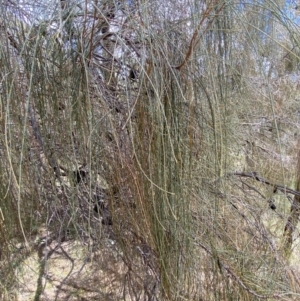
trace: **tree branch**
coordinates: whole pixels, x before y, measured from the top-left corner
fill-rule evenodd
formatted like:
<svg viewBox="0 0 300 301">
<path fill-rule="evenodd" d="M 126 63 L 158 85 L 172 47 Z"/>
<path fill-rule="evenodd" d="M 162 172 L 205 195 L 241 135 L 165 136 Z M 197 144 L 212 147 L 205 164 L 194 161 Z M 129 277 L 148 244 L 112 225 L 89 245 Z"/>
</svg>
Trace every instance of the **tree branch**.
<svg viewBox="0 0 300 301">
<path fill-rule="evenodd" d="M 201 19 L 198 25 L 193 34 L 191 41 L 189 45 L 189 48 L 184 59 L 180 65 L 174 67 L 176 68 L 174 69 L 181 70 L 182 68 L 186 63 L 189 59 L 195 47 L 199 40 L 200 39 L 196 40 L 201 27 L 204 22 L 208 17 L 209 13 L 213 10 L 214 6 L 212 5 L 207 8 L 203 14 Z M 204 31 L 205 33 L 210 26 L 215 18 L 214 16 L 211 20 L 210 19 Z M 218 10 L 216 14 L 220 13 L 220 12 L 223 8 L 225 4 L 224 2 Z M 217 4 L 218 4 L 218 2 L 214 3 Z"/>
<path fill-rule="evenodd" d="M 236 176 L 252 178 L 264 184 L 269 185 L 274 187 L 274 193 L 278 191 L 280 191 L 285 194 L 291 194 L 295 196 L 300 196 L 300 192 L 296 190 L 294 190 L 286 186 L 285 186 L 270 182 L 270 181 L 258 175 L 258 173 L 254 171 L 255 172 L 236 172 L 227 174 L 227 176 L 231 176 L 232 175 Z"/>
</svg>

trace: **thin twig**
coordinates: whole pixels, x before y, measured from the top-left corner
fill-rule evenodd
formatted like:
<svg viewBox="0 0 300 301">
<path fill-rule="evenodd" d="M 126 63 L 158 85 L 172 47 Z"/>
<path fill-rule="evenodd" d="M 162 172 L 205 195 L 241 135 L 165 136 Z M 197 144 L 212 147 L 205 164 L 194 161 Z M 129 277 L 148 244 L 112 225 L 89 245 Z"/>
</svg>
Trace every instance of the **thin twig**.
<svg viewBox="0 0 300 301">
<path fill-rule="evenodd" d="M 286 293 L 278 294 L 280 293 L 274 294 L 262 295 L 249 288 L 243 281 L 243 280 L 232 271 L 229 266 L 222 262 L 219 257 L 217 257 L 218 265 L 226 271 L 232 278 L 234 280 L 244 289 L 249 293 L 254 296 L 261 299 L 265 299 L 274 298 L 278 299 L 279 298 L 287 295 Z M 216 256 L 210 249 L 200 242 L 195 242 L 195 244 L 199 246 L 203 249 L 211 256 Z"/>
</svg>

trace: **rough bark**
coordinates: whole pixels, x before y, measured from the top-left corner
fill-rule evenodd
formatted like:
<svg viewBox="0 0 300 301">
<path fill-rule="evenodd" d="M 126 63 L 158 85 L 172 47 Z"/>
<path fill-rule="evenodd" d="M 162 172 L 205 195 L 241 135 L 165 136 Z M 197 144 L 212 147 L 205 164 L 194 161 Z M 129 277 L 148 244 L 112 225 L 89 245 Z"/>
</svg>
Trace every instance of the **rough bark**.
<svg viewBox="0 0 300 301">
<path fill-rule="evenodd" d="M 300 196 L 298 195 L 294 195 L 293 201 L 291 207 L 290 214 L 287 220 L 287 222 L 284 229 L 283 236 L 283 243 L 282 245 L 286 255 L 288 259 L 289 258 L 292 250 L 293 236 L 294 231 L 295 231 L 297 226 L 300 213 Z M 297 175 L 296 184 L 297 182 L 296 190 L 299 191 L 300 187 L 300 150 L 299 148 L 297 159 L 298 157 L 297 168 Z"/>
</svg>

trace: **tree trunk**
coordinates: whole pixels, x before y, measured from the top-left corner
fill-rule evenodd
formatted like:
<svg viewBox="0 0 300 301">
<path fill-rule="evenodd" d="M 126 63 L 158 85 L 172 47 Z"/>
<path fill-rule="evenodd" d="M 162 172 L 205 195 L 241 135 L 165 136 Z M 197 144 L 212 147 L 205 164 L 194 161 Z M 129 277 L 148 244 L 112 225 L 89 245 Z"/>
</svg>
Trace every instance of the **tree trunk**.
<svg viewBox="0 0 300 301">
<path fill-rule="evenodd" d="M 296 229 L 297 226 L 300 213 L 300 196 L 296 195 L 295 195 L 291 206 L 290 215 L 285 226 L 283 236 L 283 248 L 287 258 L 289 258 L 291 254 L 292 248 L 293 238 L 293 234 Z M 300 147 L 298 153 L 297 159 L 298 157 L 297 168 L 297 177 L 296 181 L 297 183 L 296 190 L 300 192 Z"/>
</svg>

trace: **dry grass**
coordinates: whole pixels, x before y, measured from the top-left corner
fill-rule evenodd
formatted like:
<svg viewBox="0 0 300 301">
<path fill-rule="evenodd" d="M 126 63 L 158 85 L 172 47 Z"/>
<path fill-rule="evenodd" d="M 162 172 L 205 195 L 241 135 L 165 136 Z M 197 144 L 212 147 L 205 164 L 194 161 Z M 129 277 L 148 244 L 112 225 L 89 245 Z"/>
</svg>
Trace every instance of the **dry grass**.
<svg viewBox="0 0 300 301">
<path fill-rule="evenodd" d="M 286 51 L 277 32 L 293 37 L 293 27 L 281 20 L 278 8 L 267 2 L 263 6 L 250 3 L 242 8 L 212 0 L 206 7 L 192 2 L 178 10 L 178 3 L 166 2 L 163 11 L 160 2 L 140 2 L 123 4 L 106 1 L 89 6 L 79 5 L 50 8 L 49 18 L 38 22 L 35 13 L 25 13 L 21 8 L 2 4 L 3 23 L 1 28 L 0 63 L 1 92 L 0 125 L 1 210 L 0 219 L 1 268 L 0 292 L 2 300 L 179 300 L 295 300 L 300 289 L 298 272 L 292 265 L 297 250 L 297 220 L 292 230 L 293 250 L 290 263 L 282 247 L 282 236 L 290 211 L 290 203 L 295 183 L 295 151 L 298 147 L 298 88 L 292 76 L 282 76 L 285 64 L 280 55 Z M 271 198 L 275 199 L 276 211 L 269 207 Z M 265 59 L 273 64 L 272 69 L 266 70 Z M 275 195 L 276 184 L 280 188 Z"/>
</svg>

